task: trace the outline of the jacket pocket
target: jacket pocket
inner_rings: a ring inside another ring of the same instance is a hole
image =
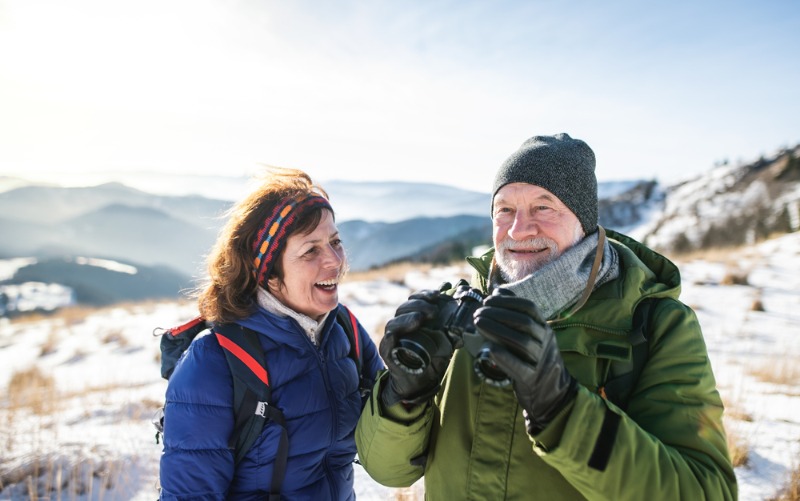
[[[565,330],[556,333],[559,347],[567,369],[581,384],[594,393],[598,393],[602,387],[618,375],[612,373],[612,366],[617,373],[618,367],[631,364],[632,358],[632,347],[630,342],[626,337],[619,335],[586,331]]]

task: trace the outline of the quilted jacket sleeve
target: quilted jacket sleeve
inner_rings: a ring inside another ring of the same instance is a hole
[[[423,463],[413,461],[414,458],[423,458],[428,447],[428,442],[433,420],[434,412],[432,405],[421,405],[406,409],[400,402],[388,409],[383,409],[379,396],[382,385],[386,382],[387,371],[382,372],[362,413],[356,429],[356,442],[360,461],[372,478],[383,485],[391,487],[409,487],[424,474]]]
[[[362,369],[363,375],[371,387],[377,379],[379,372],[385,368],[383,361],[380,357],[376,346],[367,332],[359,322],[358,326],[359,330],[359,338],[362,345]]]
[[[224,500],[234,474],[234,457],[226,445],[233,428],[232,393],[232,382],[224,354],[211,335],[195,341],[183,356],[169,382],[166,395],[164,430],[164,449],[160,464],[161,500],[191,499],[196,500]]]

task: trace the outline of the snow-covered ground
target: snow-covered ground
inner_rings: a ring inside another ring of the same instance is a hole
[[[161,404],[166,384],[159,376],[159,339],[150,335],[155,327],[173,326],[193,316],[192,304],[148,303],[87,311],[82,310],[18,322],[0,319],[0,455],[0,500],[28,499],[27,490],[33,484],[50,491],[50,499],[156,500],[157,469],[161,446],[156,444],[150,419]],[[718,384],[727,406],[726,427],[749,452],[749,461],[736,469],[741,500],[771,499],[786,481],[790,470],[800,464],[800,249],[800,233],[792,234],[714,260],[681,262],[685,302],[695,308],[704,331]],[[454,267],[409,273],[402,284],[387,280],[343,283],[339,298],[376,334],[413,289],[437,287],[442,281],[468,277],[467,268]],[[359,500],[422,499],[421,485],[401,492],[377,485],[356,465],[356,489]],[[18,382],[24,374],[34,379],[36,367],[44,383],[38,396]],[[735,275],[741,285],[725,285]],[[760,300],[763,312],[752,306]]]

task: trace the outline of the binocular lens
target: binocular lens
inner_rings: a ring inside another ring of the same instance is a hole
[[[510,385],[511,381],[506,374],[500,370],[491,358],[489,347],[483,347],[474,362],[474,369],[479,378],[490,385],[503,388]]]
[[[397,341],[399,345],[391,351],[391,357],[395,363],[407,372],[413,374],[420,374],[430,362],[429,349],[433,352],[433,346],[427,347],[424,344],[430,344],[420,340],[407,338],[403,338]]]

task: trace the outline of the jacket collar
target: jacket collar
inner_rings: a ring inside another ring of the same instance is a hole
[[[625,332],[630,330],[634,310],[643,299],[651,297],[656,298],[668,297],[678,299],[680,292],[680,274],[677,266],[665,257],[627,236],[612,230],[606,230],[609,241],[618,253],[620,262],[620,276],[594,290],[583,309],[576,313],[570,320],[558,323],[563,327],[576,323],[590,324],[604,330]],[[482,289],[484,293],[488,293],[488,279],[494,256],[494,247],[480,256],[468,257],[467,260],[476,272],[473,278],[473,285]]]

